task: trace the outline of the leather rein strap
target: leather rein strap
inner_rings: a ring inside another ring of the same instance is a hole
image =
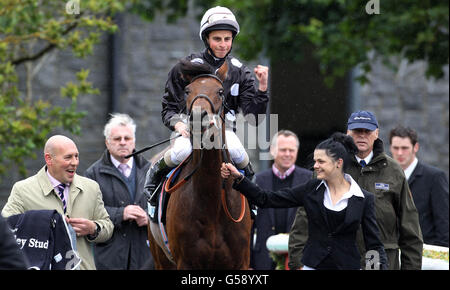
[[[233,218],[233,217],[229,211],[227,204],[226,197],[226,180],[224,179],[222,183],[221,196],[222,206],[225,212],[229,219],[231,219],[234,223],[238,223],[242,221],[245,214],[245,199],[244,195],[240,192],[241,205],[241,209],[239,217],[237,219]],[[223,162],[225,162],[229,163],[231,160],[228,149],[226,148],[225,129],[225,123],[223,120],[222,127],[222,146]]]

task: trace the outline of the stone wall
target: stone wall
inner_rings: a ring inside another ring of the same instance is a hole
[[[191,14],[187,17],[180,20],[174,24],[167,24],[163,16],[158,16],[151,24],[134,15],[125,14],[120,16],[120,30],[116,35],[120,53],[118,60],[118,89],[117,112],[126,113],[133,117],[137,123],[136,146],[139,149],[169,137],[170,132],[162,123],[160,114],[161,108],[161,100],[168,72],[178,59],[192,52],[202,49],[203,45],[198,36],[198,20]],[[90,164],[99,158],[105,149],[103,133],[103,128],[107,120],[110,94],[110,66],[108,58],[109,52],[109,35],[104,35],[100,44],[95,47],[94,54],[82,60],[73,58],[69,51],[55,51],[45,59],[45,63],[33,80],[33,91],[35,95],[44,96],[59,102],[60,87],[70,81],[75,81],[75,75],[82,67],[90,70],[89,80],[101,91],[100,95],[88,96],[79,96],[79,110],[87,112],[87,116],[81,122],[82,134],[78,136],[73,136],[61,129],[54,132],[65,134],[74,139],[80,153],[80,163],[77,173],[82,174]],[[0,187],[0,208],[2,208],[14,183],[22,178],[15,170],[11,170],[11,174],[3,177]],[[28,176],[32,175],[44,165],[42,149],[36,151],[37,159],[27,161]],[[24,92],[25,72],[24,67],[18,68],[21,83],[20,88]],[[149,158],[163,149],[164,144],[145,153],[145,157]]]
[[[119,48],[117,88],[118,92],[117,111],[130,114],[137,123],[137,149],[142,148],[168,137],[171,133],[162,123],[160,115],[162,95],[168,72],[178,59],[192,52],[200,50],[204,47],[198,37],[198,21],[191,10],[188,17],[181,19],[175,24],[167,24],[162,16],[158,16],[153,23],[144,22],[138,16],[125,14],[120,17],[120,30],[116,35]],[[378,117],[381,127],[381,138],[387,141],[388,130],[399,122],[418,129],[421,145],[419,158],[448,172],[448,136],[449,104],[448,65],[444,80],[435,82],[424,78],[424,65],[420,63],[409,65],[403,64],[398,72],[393,72],[376,62],[371,76],[372,83],[359,89],[354,95],[353,108],[372,110]],[[79,108],[89,114],[82,120],[82,136],[71,136],[77,144],[80,152],[80,164],[77,173],[83,173],[89,165],[99,158],[105,148],[102,132],[108,115],[110,82],[109,77],[109,36],[105,35],[92,56],[84,60],[74,59],[69,51],[51,53],[33,81],[33,93],[58,101],[60,86],[75,79],[74,74],[82,68],[90,69],[89,81],[101,90],[101,94],[94,96],[79,96]],[[22,178],[16,171],[12,170],[10,175],[4,176],[0,188],[0,208],[2,208],[14,183]],[[36,152],[38,159],[27,161],[28,176],[32,175],[44,165],[42,149]],[[254,163],[256,172],[269,163],[258,163],[257,150],[249,150],[250,158]],[[165,147],[161,146],[146,152],[144,156],[149,158]],[[19,72],[24,76],[24,69],[19,67]],[[248,67],[254,67],[255,63],[247,63]],[[67,133],[57,129],[54,133]],[[239,51],[236,46],[233,51]]]
[[[354,100],[354,109],[364,109],[374,112],[380,125],[380,137],[384,142],[386,152],[389,152],[389,131],[398,124],[413,128],[418,132],[420,148],[418,154],[418,159],[444,170],[449,176],[449,69],[448,65],[444,67],[445,74],[444,78],[437,81],[425,77],[426,64],[422,62],[409,63],[405,60],[396,63],[399,70],[394,71],[377,61],[373,61],[373,69],[369,77],[371,83],[361,87],[355,95],[358,100]]]

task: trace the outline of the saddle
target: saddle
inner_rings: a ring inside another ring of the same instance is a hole
[[[176,167],[169,172],[162,180],[158,186],[155,191],[156,197],[156,201],[155,207],[148,202],[148,213],[151,221],[155,223],[159,223],[160,222],[165,225],[166,221],[166,210],[170,195],[165,191],[166,183],[170,180],[172,184],[181,171],[181,167]]]
[[[148,214],[150,218],[151,223],[154,225],[149,226],[153,229],[158,228],[158,238],[160,246],[163,243],[165,247],[164,252],[166,252],[166,256],[172,261],[171,252],[170,253],[169,243],[166,231],[166,215],[168,202],[170,198],[170,192],[176,188],[183,185],[186,180],[195,173],[195,170],[189,174],[187,178],[186,177],[175,185],[173,185],[177,180],[177,178],[180,173],[182,168],[190,159],[191,155],[184,160],[175,168],[170,171],[162,180],[156,189],[154,194],[156,194],[156,202],[154,206],[148,202]],[[255,205],[250,204],[250,210],[251,218],[254,219],[256,215]],[[241,172],[244,174],[246,172]],[[167,188],[169,192],[166,191]]]
[[[173,259],[170,250],[168,238],[166,231],[166,214],[168,202],[170,198],[170,194],[165,190],[168,182],[170,187],[175,181],[180,172],[181,172],[182,164],[184,164],[186,160],[184,160],[180,165],[170,171],[162,180],[156,189],[154,194],[156,194],[156,201],[155,205],[150,204],[150,201],[147,202],[148,214],[149,215],[151,224],[150,225],[151,230],[154,234],[155,239],[165,253],[169,261],[173,262]]]
[[[186,180],[179,182],[174,186],[173,186],[182,168],[190,159],[191,155],[184,160],[175,168],[170,171],[162,180],[157,187],[154,194],[156,195],[154,200],[156,200],[155,206],[148,202],[148,213],[151,221],[156,224],[160,223],[165,226],[166,222],[166,211],[168,203],[170,196],[166,190],[168,187],[172,191],[177,187],[182,186]],[[253,204],[249,202],[251,219],[254,220],[257,214],[257,207]],[[247,176],[246,172],[242,169],[238,169],[241,173]],[[188,178],[196,171],[189,174]]]

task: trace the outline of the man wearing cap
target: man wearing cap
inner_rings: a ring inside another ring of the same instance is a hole
[[[378,138],[379,132],[379,126],[374,114],[368,111],[359,111],[351,114],[348,123],[347,135],[352,136],[360,152],[355,155],[347,171],[362,188],[376,194],[375,207],[377,220],[380,230],[381,237],[389,262],[389,269],[416,270],[421,270],[423,240],[417,211],[404,172],[397,162],[385,154],[382,140]],[[360,234],[359,239],[360,250],[363,250],[363,241]]]
[[[225,108],[226,119],[232,124],[238,111],[242,111],[244,116],[251,115],[257,119],[258,115],[266,113],[268,101],[268,67],[259,65],[252,71],[258,81],[258,89],[255,78],[250,70],[236,58],[230,55],[234,39],[239,32],[239,25],[233,13],[226,7],[216,6],[206,11],[200,23],[199,37],[203,41],[205,48],[202,52],[189,55],[184,59],[190,62],[209,65],[215,72],[226,62],[228,66],[227,77],[223,84],[225,100]],[[169,73],[162,101],[162,109],[161,113],[163,122],[170,130],[175,131],[184,136],[176,139],[171,149],[151,167],[147,175],[147,181],[145,187],[146,194],[152,195],[161,178],[190,154],[192,150],[190,142],[186,115],[185,86],[189,84],[181,76],[181,67],[179,62]],[[244,171],[246,176],[250,178],[254,174],[247,154],[236,134],[231,130],[226,130],[227,145],[231,158],[238,168]]]
[[[402,169],[395,160],[385,154],[382,140],[378,138],[379,130],[379,125],[373,113],[366,111],[359,111],[351,114],[348,120],[348,126],[347,135],[351,136],[359,149],[359,153],[351,158],[347,171],[358,184],[362,188],[375,194],[375,208],[378,225],[380,229],[380,238],[384,245],[388,259],[389,269],[416,270],[421,270],[423,242],[418,215],[407,181]],[[301,267],[300,260],[302,256],[303,245],[297,232],[292,232],[289,241],[289,256],[296,260],[289,262],[297,268]],[[359,231],[357,237],[359,249],[362,255],[361,268],[366,269],[366,257],[370,263],[370,256],[368,251],[367,256],[361,231]],[[299,223],[304,222],[305,218],[297,212],[293,228]]]

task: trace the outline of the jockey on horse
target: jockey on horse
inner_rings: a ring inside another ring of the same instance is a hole
[[[234,38],[239,32],[239,25],[234,15],[228,8],[217,6],[206,11],[201,21],[199,35],[207,48],[202,52],[189,55],[185,59],[195,63],[208,64],[215,73],[226,61],[228,66],[228,75],[223,84],[225,99],[225,118],[232,123],[235,119],[235,114],[240,110],[246,115],[251,114],[257,119],[257,114],[265,114],[269,98],[267,93],[268,81],[268,67],[259,65],[253,70],[260,85],[257,90],[255,86],[255,79],[252,75],[251,71],[238,60],[230,55]],[[167,151],[148,171],[145,188],[146,193],[151,197],[163,177],[192,153],[192,146],[190,142],[186,115],[181,114],[186,110],[185,87],[189,83],[181,77],[179,63],[171,69],[165,88],[165,92],[162,101],[162,118],[165,125],[170,129],[179,133],[183,136],[176,139],[172,148]],[[227,128],[226,133],[227,147],[232,160],[238,168],[243,170],[245,175],[251,179],[254,173],[248,155],[236,134],[234,133],[233,128]],[[151,199],[150,204],[155,200]]]

